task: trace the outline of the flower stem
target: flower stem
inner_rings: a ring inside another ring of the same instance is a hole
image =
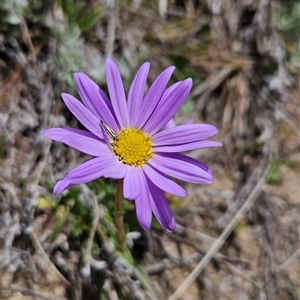
[[[115,198],[114,208],[115,212],[115,222],[118,236],[119,240],[119,250],[123,252],[124,251],[126,246],[125,241],[124,223],[123,218],[122,202],[123,196],[123,179],[119,179],[118,181],[116,193]]]

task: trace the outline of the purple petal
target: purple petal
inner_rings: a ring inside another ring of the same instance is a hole
[[[161,225],[166,231],[171,232],[175,232],[176,228],[175,220],[169,205],[164,195],[160,189],[156,187],[153,183],[148,180],[149,189],[151,194],[151,208],[156,218]]]
[[[63,92],[62,97],[66,105],[73,114],[82,124],[84,126],[91,132],[97,136],[103,139],[103,135],[101,130],[100,127],[99,119],[87,108],[79,101],[76,98],[69,94]]]
[[[144,176],[141,176],[141,192],[139,196],[135,199],[136,213],[139,224],[145,229],[148,230],[151,228],[152,212],[150,204],[150,193],[146,179]]]
[[[154,146],[162,146],[182,144],[189,143],[202,140],[212,136],[216,134],[217,130],[215,126],[206,124],[190,124],[188,125],[182,125],[167,129],[163,131],[159,132],[152,137],[152,141]]]
[[[56,140],[55,137],[49,136],[48,136],[48,133],[47,134],[47,135],[45,134],[46,132],[49,132],[49,135],[51,134],[52,135],[50,132],[51,129],[61,129],[65,130],[70,133],[76,133],[83,136],[88,137],[92,139],[95,139],[99,141],[103,141],[100,138],[89,131],[79,129],[75,128],[48,128],[50,129],[46,129],[40,133],[42,134],[40,135],[46,136],[50,138]]]
[[[136,75],[133,81],[129,90],[128,97],[128,102],[127,102],[130,119],[130,123],[133,128],[136,124],[139,114],[144,94],[147,77],[150,65],[150,64],[151,63],[147,62],[141,66]]]
[[[70,181],[66,180],[60,180],[62,181],[58,181],[54,187],[53,192],[56,195],[71,187],[76,184],[72,184]]]
[[[104,170],[103,177],[108,178],[119,179],[124,178],[127,172],[128,166],[122,163],[118,160],[117,156],[113,155],[114,159],[114,163],[108,168]]]
[[[186,181],[199,184],[208,184],[212,183],[212,175],[210,169],[204,164],[200,163],[196,160],[191,158],[184,155],[172,153],[165,154],[161,153],[157,153],[150,159],[149,164],[161,172],[173,177]]]
[[[86,107],[96,116],[100,119],[104,121],[109,127],[116,131],[120,128],[116,121],[111,102],[109,101],[107,97],[104,93],[95,82],[90,79],[87,75],[82,72],[74,73],[75,82],[76,82],[77,89],[82,100]]]
[[[130,167],[127,169],[127,173],[124,178],[123,190],[124,196],[127,199],[135,199],[140,195],[141,191],[141,174],[142,170],[139,168],[134,167]]]
[[[167,155],[167,156],[172,158],[177,159],[184,161],[188,163],[190,163],[200,168],[206,172],[208,172],[211,176],[212,174],[212,170],[205,164],[200,161],[197,160],[188,156],[178,153],[170,153],[168,154],[160,154],[163,156]]]
[[[150,134],[153,134],[166,125],[168,121],[172,118],[179,109],[188,96],[192,87],[192,79],[186,79],[177,86],[173,91],[155,110],[145,125],[144,130]]]
[[[163,131],[164,130],[176,127],[177,125],[173,118],[163,127]]]
[[[195,122],[194,118],[189,118],[183,122],[182,125],[189,125],[194,123]]]
[[[145,123],[153,112],[164,92],[168,82],[175,68],[176,67],[169,67],[160,74],[153,83],[149,89],[142,102],[142,104],[138,120],[136,124],[137,128],[142,128]]]
[[[179,81],[173,84],[165,90],[161,98],[158,103],[157,108],[162,106],[165,101],[169,96],[182,82],[183,81]]]
[[[96,157],[102,155],[109,155],[111,152],[106,144],[93,134],[87,131],[77,129],[69,128],[51,128],[43,131],[42,135],[57,141],[61,142],[78,150],[82,152]]]
[[[173,194],[177,195],[181,197],[185,197],[186,196],[186,192],[183,188],[173,181],[168,178],[163,174],[157,170],[150,166],[144,164],[143,169],[148,178],[158,187],[162,190],[171,194]]]
[[[106,74],[107,84],[109,92],[111,102],[117,119],[121,127],[127,127],[130,125],[129,118],[128,110],[126,100],[124,89],[120,73],[116,65],[109,57],[106,61]]]
[[[54,188],[54,194],[57,194],[72,186],[77,184],[86,183],[98,178],[102,177],[105,169],[109,168],[113,165],[115,161],[115,157],[111,154],[110,156],[103,156],[92,159],[76,167],[68,173],[61,179],[57,182]]]
[[[222,145],[222,143],[214,141],[201,141],[197,142],[194,142],[178,145],[158,146],[155,146],[154,148],[154,152],[166,152],[170,153],[177,152],[181,152],[188,151],[196,149],[212,147],[221,147]]]

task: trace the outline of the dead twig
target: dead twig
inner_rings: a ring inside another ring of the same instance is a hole
[[[50,267],[50,272],[55,275],[62,280],[65,284],[70,284],[68,280],[59,272],[55,266],[51,261],[44,249],[34,230],[32,230],[29,234],[29,236],[35,249],[39,255],[41,255]],[[13,204],[22,218],[26,219],[26,214],[24,210],[22,209],[22,205],[15,191],[9,183],[2,183],[2,187],[6,189],[11,195],[13,200]],[[49,150],[47,146],[46,149],[48,149]]]
[[[266,180],[267,174],[269,173],[271,166],[270,161],[267,167],[254,188],[248,197],[245,202],[228,224],[222,233],[212,246],[210,249],[194,269],[179,287],[171,296],[168,300],[175,300],[179,298],[207,265],[214,256],[225,242],[228,237],[234,229],[240,220],[244,217],[247,212],[252,206],[260,194],[262,190],[264,184]]]
[[[33,60],[35,60],[36,55],[39,53],[44,45],[43,42],[36,47],[36,49],[27,56],[25,62],[17,67],[16,69],[9,78],[3,85],[2,90],[2,95],[8,94],[10,90],[14,85],[15,83],[21,75],[23,71],[29,63]]]
[[[295,260],[300,259],[300,249],[297,249],[284,263],[279,266],[279,271],[283,272],[284,271],[288,270],[295,261]]]
[[[224,261],[224,263],[228,266],[230,270],[238,275],[245,280],[251,283],[260,289],[261,287],[257,282],[249,278],[243,274],[243,272],[236,267],[234,265],[227,261]]]
[[[30,295],[34,297],[36,297],[47,300],[67,300],[67,298],[52,295],[43,293],[40,292],[35,290],[26,288],[16,284],[11,284],[9,288],[10,288],[10,290],[15,292],[19,292],[26,295]]]
[[[33,245],[37,252],[44,260],[50,267],[49,266],[49,271],[54,275],[55,275],[66,284],[70,285],[70,283],[58,270],[52,262],[45,251],[34,230],[30,234],[29,232],[29,236],[33,244]]]
[[[198,231],[190,228],[186,228],[183,226],[179,224],[177,224],[176,227],[177,227],[176,232],[181,233],[187,234],[188,236],[192,236],[196,238],[200,241],[210,243],[210,244],[214,243],[216,239],[208,235]]]
[[[87,243],[86,254],[85,260],[86,264],[90,264],[91,255],[91,251],[94,238],[99,222],[100,214],[99,207],[95,195],[92,195],[92,199],[94,211],[94,216],[91,229],[90,230],[88,239]]]
[[[208,77],[199,85],[193,89],[190,95],[193,98],[199,96],[203,93],[208,93],[206,96],[208,97],[210,94],[212,92],[226,79],[233,70],[233,66],[229,65],[226,65],[222,68],[217,70]]]
[[[254,188],[257,185],[258,179],[262,173],[264,168],[265,168],[265,164],[264,162],[265,158],[262,158],[255,168],[252,172],[247,182],[239,191],[234,202],[233,200],[228,207],[226,213],[216,221],[216,225],[221,229],[223,229],[228,222],[232,219],[235,213],[242,204],[245,198]],[[266,149],[267,149],[271,147],[266,147]]]

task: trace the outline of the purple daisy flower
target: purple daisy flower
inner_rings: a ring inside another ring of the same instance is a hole
[[[106,60],[106,75],[109,97],[90,79],[82,72],[74,73],[76,84],[82,103],[69,94],[63,93],[62,98],[69,109],[88,131],[71,128],[53,128],[43,131],[42,135],[65,144],[94,157],[73,169],[57,182],[54,188],[54,194],[58,194],[74,185],[89,182],[100,177],[107,177],[117,179],[123,179],[123,189],[124,197],[129,200],[135,200],[137,218],[141,226],[146,229],[150,229],[152,216],[152,212],[164,229],[170,232],[174,231],[176,226],[172,212],[164,195],[163,191],[182,197],[186,196],[186,191],[168,177],[172,177],[197,184],[210,184],[212,180],[212,173],[209,167],[194,159],[179,153],[198,148],[222,146],[220,142],[203,140],[216,134],[217,130],[214,126],[205,124],[189,124],[178,126],[160,131],[172,118],[189,95],[192,87],[192,82],[190,78],[176,83],[167,88],[168,82],[175,68],[170,66],[158,76],[144,97],[144,90],[150,65],[147,61],[139,69],[132,83],[126,98],[121,77],[117,67],[111,59]]]

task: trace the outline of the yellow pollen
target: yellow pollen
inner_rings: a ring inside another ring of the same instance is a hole
[[[121,162],[128,165],[139,167],[147,163],[152,156],[153,155],[152,151],[152,147],[151,138],[141,130],[136,129],[132,128],[123,128],[119,134],[118,132],[118,138],[112,141],[111,145],[114,152],[118,157]]]

